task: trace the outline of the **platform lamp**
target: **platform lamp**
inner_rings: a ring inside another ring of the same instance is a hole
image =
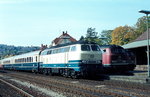
[[[150,11],[146,10],[140,10],[139,13],[143,13],[146,14],[147,22],[147,58],[148,72],[148,76],[150,79],[150,62],[149,64],[150,61],[149,57],[150,59],[149,52],[149,25],[148,24],[149,20],[148,16],[150,13]]]

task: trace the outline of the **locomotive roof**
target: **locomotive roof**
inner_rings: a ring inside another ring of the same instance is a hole
[[[53,46],[47,49],[53,48],[56,48],[66,46],[77,44],[97,44],[93,42],[83,41],[76,41],[78,42],[73,42],[64,44],[56,45],[58,46]]]
[[[102,48],[116,48],[114,47],[120,48],[124,48],[118,45],[99,45],[101,49]]]

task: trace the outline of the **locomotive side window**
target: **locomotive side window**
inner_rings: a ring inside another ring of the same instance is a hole
[[[43,55],[47,55],[47,51],[44,51],[40,54]]]
[[[76,46],[72,46],[74,47],[71,47],[71,51],[76,51]]]
[[[51,50],[47,52],[47,55],[51,54],[53,52]]]
[[[63,48],[61,48],[60,51],[60,53],[63,53],[65,49]]]
[[[81,50],[84,51],[90,51],[90,46],[88,45],[81,45]]]
[[[69,52],[70,47],[66,47],[64,51],[65,52]]]
[[[125,53],[125,50],[121,48],[113,48],[110,50],[114,53]]]
[[[91,45],[92,51],[100,51],[99,47],[96,45]]]

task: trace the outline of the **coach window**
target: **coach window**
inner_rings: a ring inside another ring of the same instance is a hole
[[[90,51],[90,46],[88,45],[81,45],[81,50],[84,51]]]
[[[76,51],[76,46],[72,46],[74,47],[71,47],[71,51]]]
[[[31,62],[33,62],[33,57],[31,57]]]
[[[21,58],[21,62],[23,62],[23,58]]]
[[[37,55],[36,57],[36,63],[37,61]]]
[[[100,51],[99,47],[96,45],[91,45],[92,51]]]
[[[29,57],[29,62],[31,62],[31,57]]]
[[[23,58],[23,62],[25,62],[25,58]]]
[[[26,63],[26,58],[24,58],[24,63]]]

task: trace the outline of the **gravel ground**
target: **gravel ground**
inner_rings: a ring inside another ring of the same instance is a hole
[[[4,74],[0,74],[0,77],[5,78],[10,81],[21,87],[26,90],[28,90],[26,92],[33,95],[33,93],[35,97],[64,97],[64,95],[68,97],[79,97],[81,93],[80,92],[85,92],[91,94],[91,93],[95,93],[94,95],[98,95],[97,92],[98,93],[104,96],[101,97],[117,97],[115,96],[122,97],[126,96],[135,97],[149,97],[150,93],[149,90],[149,86],[145,84],[136,83],[130,82],[132,81],[127,82],[125,81],[107,80],[101,80],[103,81],[97,80],[78,79],[73,79],[56,76],[47,76],[38,74],[36,75],[31,73],[21,72],[9,72]],[[147,76],[146,74],[148,73],[141,71],[134,71],[134,74],[132,75],[111,75],[108,77],[112,76],[116,77],[120,76],[121,78],[116,78],[119,79],[126,77],[126,78],[128,81],[131,76],[131,80],[134,77],[139,78],[141,75],[141,77],[145,77]],[[22,97],[17,95],[18,96],[3,96],[6,97]],[[79,91],[75,91],[75,92],[71,89],[81,90],[79,93]],[[85,94],[80,97],[88,97]],[[71,96],[67,93],[72,93]],[[118,95],[119,93],[120,95],[120,96]],[[1,90],[0,92],[1,94]]]
[[[0,81],[0,97],[24,97],[12,88],[6,84]]]
[[[26,87],[31,88],[38,91],[43,93],[50,97],[67,97],[60,94],[55,92],[48,89],[43,88],[27,82],[22,82],[18,80],[12,79],[10,80],[13,81],[24,86],[28,86]]]

